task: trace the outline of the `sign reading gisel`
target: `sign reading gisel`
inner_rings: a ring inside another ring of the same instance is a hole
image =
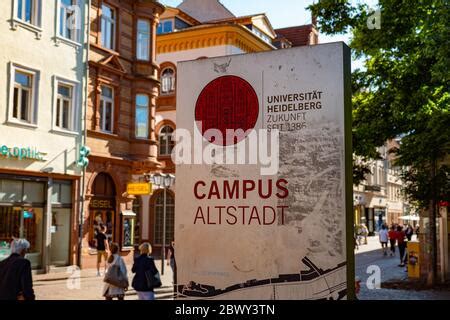
[[[182,62],[178,66],[176,146],[173,155],[177,168],[175,227],[175,243],[177,254],[177,298],[200,299],[345,299],[354,297],[353,224],[352,215],[350,50],[343,42],[275,51]]]

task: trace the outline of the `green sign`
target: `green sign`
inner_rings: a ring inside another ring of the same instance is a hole
[[[0,146],[0,155],[5,157],[8,158],[15,158],[19,160],[26,160],[45,161],[44,156],[46,153],[41,152],[35,147],[18,147],[16,146],[12,147],[8,147],[7,145],[4,145]]]

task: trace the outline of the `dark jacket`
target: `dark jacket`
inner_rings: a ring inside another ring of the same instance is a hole
[[[17,298],[21,293],[26,300],[34,300],[35,297],[33,289],[31,267],[30,261],[18,254],[13,253],[6,259],[0,262],[0,300],[17,300]]]
[[[153,292],[153,288],[148,286],[146,277],[145,272],[148,271],[155,275],[158,271],[155,265],[154,259],[152,257],[145,255],[141,255],[135,259],[133,264],[132,271],[135,275],[132,282],[132,287],[137,291],[145,292],[149,292],[149,291]]]

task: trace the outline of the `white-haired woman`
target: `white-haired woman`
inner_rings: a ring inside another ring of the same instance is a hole
[[[34,300],[35,298],[32,281],[31,264],[29,260],[25,259],[25,255],[30,247],[30,243],[25,239],[14,239],[11,244],[11,255],[6,259],[0,262],[0,300]]]
[[[150,255],[152,251],[151,243],[145,242],[139,248],[140,252],[140,256],[135,259],[133,264],[132,271],[135,275],[132,282],[132,286],[136,291],[140,300],[155,300],[154,288],[148,285],[146,273],[149,273],[153,275],[158,272],[153,259]]]

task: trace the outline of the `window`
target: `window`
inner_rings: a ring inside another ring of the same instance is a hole
[[[41,0],[17,0],[17,18],[22,21],[40,27],[41,4]]]
[[[183,30],[181,29],[189,28],[190,26],[189,24],[182,20],[176,17],[175,20],[175,30]]]
[[[79,41],[77,29],[78,31],[81,27],[80,22],[80,12],[78,12],[77,0],[60,0],[60,4],[59,11],[60,11],[59,18],[60,19],[59,24],[59,36],[69,39],[73,41]]]
[[[136,115],[135,130],[135,134],[136,138],[142,138],[147,139],[149,130],[148,126],[149,110],[149,99],[147,95],[140,94],[136,96]]]
[[[270,44],[272,43],[272,42],[271,38],[261,31],[261,30],[254,26],[253,25],[251,29],[253,33],[259,37],[264,41]]]
[[[33,123],[34,99],[33,93],[35,85],[35,74],[30,71],[13,67],[14,71],[14,78],[12,106],[12,118],[18,121],[28,123]]]
[[[101,87],[100,111],[100,129],[105,132],[112,133],[113,131],[113,124],[114,102],[114,95],[113,88],[105,86]]]
[[[162,88],[161,89],[162,93],[166,93],[164,94],[170,93],[175,91],[175,73],[173,69],[169,68],[165,69],[164,69],[161,75]]]
[[[174,141],[172,141],[172,136],[174,129],[169,126],[164,126],[161,130],[159,136],[159,151],[160,155],[170,155],[174,146]]]
[[[147,62],[150,58],[150,24],[148,21],[139,19],[137,25],[137,59],[142,60],[146,60]]]
[[[163,227],[164,205],[164,192],[160,192],[156,195],[155,206],[155,238],[154,240],[155,244],[162,244],[163,234]],[[175,207],[173,195],[169,192],[166,192],[166,223],[165,227],[166,232],[165,237],[165,243],[168,244],[174,239],[174,207]]]
[[[103,47],[113,50],[115,49],[115,41],[116,15],[115,10],[110,7],[106,5],[102,5],[101,26],[101,42]]]
[[[56,114],[55,118],[56,122],[56,127],[67,130],[73,130],[72,120],[73,116],[73,87],[65,84],[59,83],[58,85],[56,110]]]
[[[171,20],[162,20],[158,25],[157,34],[161,34],[168,33],[173,31],[173,21]]]

